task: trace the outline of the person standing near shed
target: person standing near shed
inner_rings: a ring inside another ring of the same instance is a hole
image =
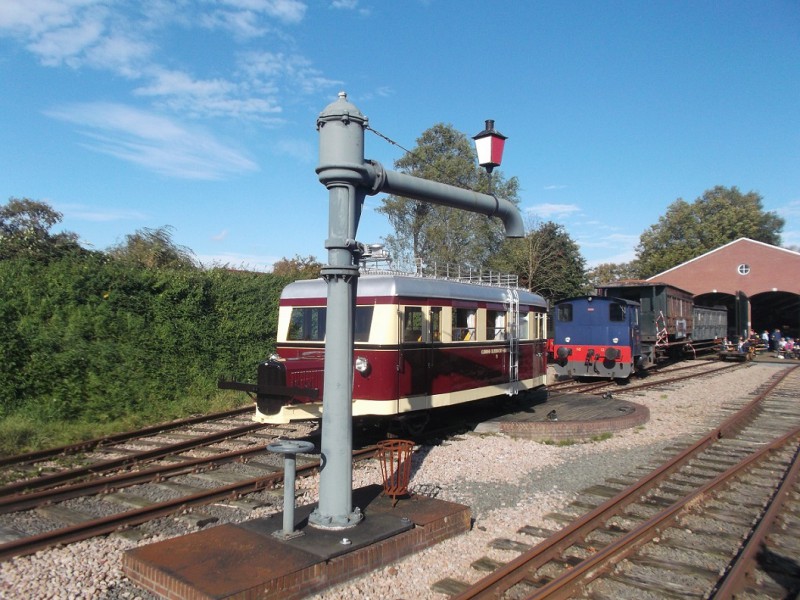
[[[777,352],[780,347],[780,342],[782,337],[781,332],[779,328],[775,328],[772,334],[770,339],[771,343],[770,345],[770,349]]]

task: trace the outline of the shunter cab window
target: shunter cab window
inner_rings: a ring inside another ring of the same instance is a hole
[[[561,322],[571,322],[573,319],[573,304],[562,304],[557,307],[557,319]]]
[[[625,306],[620,304],[615,303],[611,303],[609,306],[609,320],[613,322],[621,322],[625,320]]]

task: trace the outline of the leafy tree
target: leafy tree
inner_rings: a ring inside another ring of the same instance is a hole
[[[323,265],[312,255],[306,257],[296,256],[291,259],[283,258],[275,262],[273,265],[272,273],[277,276],[281,276],[296,280],[299,279],[314,279],[319,277]]]
[[[640,276],[647,278],[739,238],[744,237],[774,245],[781,245],[781,232],[786,221],[773,212],[765,212],[762,205],[762,197],[753,191],[743,195],[736,187],[728,188],[717,186],[690,204],[682,199],[676,200],[658,222],[642,234],[637,249],[637,258]]]
[[[395,232],[384,239],[385,247],[397,265],[411,265],[419,261],[427,265],[452,263],[479,268],[484,265],[494,249],[500,246],[504,237],[503,225],[497,220],[475,213],[422,201],[391,195],[383,199],[383,204],[377,211],[386,215]],[[488,188],[488,178],[484,170],[477,165],[474,147],[466,135],[455,130],[452,126],[439,123],[426,130],[417,140],[417,147],[394,163],[397,170],[418,177],[467,189],[486,192]],[[516,177],[506,180],[495,169],[492,182],[494,194],[517,204],[519,186]]]
[[[638,272],[638,266],[635,260],[627,263],[602,263],[588,270],[586,274],[589,284],[594,288],[609,283],[624,279],[635,279],[639,277]]]
[[[524,238],[505,240],[501,249],[490,261],[491,268],[517,274],[520,281],[520,285],[543,296],[550,301],[556,300],[584,293],[587,288],[584,274],[585,260],[580,253],[579,247],[570,237],[562,226],[551,221],[540,223],[531,222],[526,225],[527,232]]]
[[[11,197],[6,205],[0,207],[0,260],[15,258],[25,258],[39,260],[47,260],[69,253],[83,250],[78,243],[78,235],[71,232],[51,233],[51,228],[61,222],[63,215],[46,203],[25,198],[20,199]]]
[[[126,235],[125,242],[109,248],[108,253],[114,259],[145,268],[197,268],[197,262],[191,249],[175,244],[172,239],[173,228],[169,226],[163,226],[156,229],[145,228],[138,230],[133,234]]]

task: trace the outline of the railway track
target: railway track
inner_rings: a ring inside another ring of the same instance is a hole
[[[116,481],[106,486],[99,492],[85,488],[69,490],[69,497],[80,499],[79,506],[85,507],[89,504],[96,510],[105,503],[108,514],[101,516],[91,515],[66,502],[63,494],[55,497],[47,493],[34,499],[36,516],[21,518],[21,512],[6,509],[25,505],[31,500],[19,498],[3,507],[4,517],[12,517],[0,521],[0,552],[0,560],[31,554],[42,549],[110,533],[124,531],[169,516],[178,516],[191,526],[202,526],[219,520],[211,513],[196,509],[213,505],[246,511],[265,506],[282,507],[284,470],[276,465],[266,465],[259,460],[257,465],[242,463],[249,471],[222,471],[217,469],[199,472],[178,472],[166,477],[159,477],[149,482],[150,490],[145,490],[140,483],[135,491],[120,492]],[[319,469],[319,460],[310,455],[299,454],[297,458],[296,474],[300,477],[310,475]],[[354,460],[373,458],[375,447],[355,451]],[[199,477],[209,484],[205,487],[185,480]],[[31,530],[23,531],[17,528],[22,519]],[[171,496],[167,499],[154,500],[154,494],[164,496],[163,491]],[[96,494],[97,498],[89,503],[85,499]],[[41,526],[49,527],[44,531],[36,532]],[[258,451],[262,457],[265,453],[262,446]],[[145,536],[143,531],[134,536]]]
[[[281,506],[283,474],[281,458],[264,452],[265,445],[279,437],[303,437],[304,430],[241,422],[250,409],[232,411],[177,422],[67,447],[5,459],[5,469],[35,468],[37,464],[49,464],[54,457],[68,456],[88,463],[78,467],[62,468],[0,487],[0,560],[31,553],[48,547],[127,529],[134,535],[136,527],[166,516],[182,515],[191,523],[209,522],[214,516],[201,508],[220,503],[249,509],[262,506]],[[298,475],[311,474],[319,467],[317,456],[302,456],[298,457]],[[373,457],[375,446],[367,446],[354,452],[354,460]],[[444,437],[461,429],[450,424],[437,433]],[[224,443],[241,446],[232,450],[219,446]]]
[[[471,586],[451,580],[436,583],[433,590],[449,593],[457,600],[480,598],[719,598],[744,597],[761,598],[796,597],[800,589],[798,526],[798,454],[800,447],[800,368],[785,371],[744,407],[734,413],[717,428],[641,478],[616,479],[586,490],[570,509],[573,514],[551,514],[548,518],[565,526],[557,532],[527,526],[517,533],[543,540],[535,545],[508,539],[495,539],[493,547],[516,548],[520,556],[502,565],[485,558],[472,565],[490,573]]]
[[[639,380],[621,385],[614,380],[605,380],[588,382],[568,381],[557,382],[547,387],[551,398],[568,394],[583,393],[591,393],[598,394],[610,392],[619,393],[634,392],[648,388],[684,380],[693,377],[700,377],[706,375],[712,375],[729,369],[747,367],[742,363],[708,367],[708,363],[696,364],[663,370],[649,372],[647,380]]]
[[[265,452],[265,445],[279,437],[306,437],[310,428],[271,426],[249,422],[242,424],[243,415],[253,412],[250,408],[190,419],[50,451],[13,457],[5,460],[5,479],[17,472],[40,473],[0,487],[0,560],[31,553],[44,548],[134,527],[168,515],[183,515],[188,523],[216,520],[212,515],[202,514],[197,508],[221,502],[245,510],[273,504],[279,505],[282,501],[283,459]],[[317,457],[299,457],[298,469],[301,473],[319,467]],[[67,467],[52,458],[70,456]],[[242,497],[249,494],[252,498],[243,502]]]
[[[0,467],[7,468],[14,466],[28,468],[39,462],[88,452],[126,442],[149,437],[175,430],[216,420],[220,420],[252,413],[252,407],[248,406],[212,414],[186,418],[152,426],[133,431],[97,438],[74,444],[16,455],[0,457]]]

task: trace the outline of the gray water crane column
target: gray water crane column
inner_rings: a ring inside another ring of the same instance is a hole
[[[383,192],[497,217],[502,220],[508,237],[522,237],[524,233],[523,221],[515,205],[505,199],[386,170],[377,162],[364,160],[364,133],[369,121],[342,91],[337,100],[326,107],[316,120],[319,133],[319,163],[316,173],[329,192],[329,228],[325,246],[328,251],[328,264],[320,271],[327,284],[327,313],[319,502],[309,519],[310,525],[327,529],[346,529],[357,525],[364,518],[358,507],[352,508],[352,449],[353,329],[359,265],[363,246],[355,240],[365,196]]]

